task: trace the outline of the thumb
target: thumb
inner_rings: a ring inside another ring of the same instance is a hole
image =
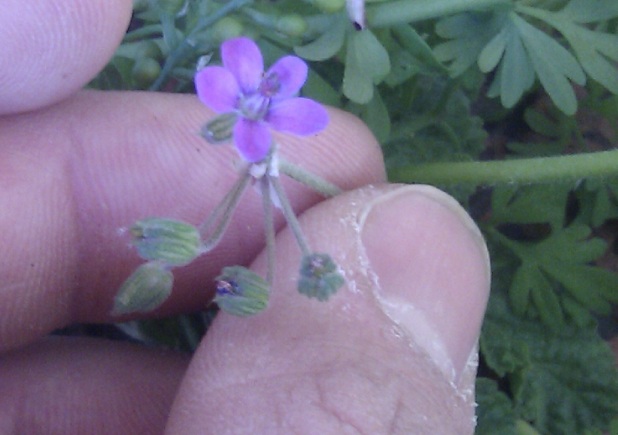
[[[302,216],[300,221],[314,251],[330,253],[342,268],[347,284],[326,303],[305,298],[295,291],[300,259],[290,231],[282,230],[277,239],[277,272],[269,309],[254,317],[242,320],[221,313],[195,355],[174,404],[167,429],[169,433],[325,433],[473,433],[474,423],[474,376],[476,368],[476,345],[489,288],[489,264],[486,248],[478,229],[454,200],[431,186],[381,186],[350,192],[317,205]],[[265,258],[263,254],[252,265],[257,272],[264,274]]]

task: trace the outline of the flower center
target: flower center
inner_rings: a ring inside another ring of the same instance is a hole
[[[281,87],[281,84],[278,75],[275,73],[271,73],[264,76],[260,84],[259,93],[266,97],[271,97],[278,93]]]
[[[270,105],[270,98],[265,96],[258,92],[253,94],[245,95],[240,99],[239,109],[243,117],[255,121],[263,119],[267,113]]]

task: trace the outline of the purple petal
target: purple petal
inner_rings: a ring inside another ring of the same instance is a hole
[[[266,77],[269,77],[274,74],[277,78],[280,86],[275,98],[288,98],[297,94],[306,81],[308,69],[307,64],[302,60],[295,56],[285,56],[278,60],[267,72]]]
[[[217,113],[223,113],[231,111],[235,109],[240,92],[237,82],[231,72],[222,67],[216,66],[207,67],[198,72],[195,77],[195,85],[198,96],[202,103],[209,107]]]
[[[322,130],[327,126],[329,119],[326,109],[320,104],[310,99],[304,98],[292,98],[278,102],[271,107],[265,119],[275,130],[292,133],[297,135],[304,136],[314,134]]]
[[[270,131],[267,125],[258,121],[253,121],[242,118],[235,125],[233,134],[236,147],[243,158],[249,162],[257,162],[266,157],[270,148],[272,139]]]
[[[258,46],[251,39],[244,37],[239,37],[225,41],[221,47],[221,54],[224,67],[228,69],[233,74],[244,93],[251,93],[257,89],[261,81],[264,69],[262,56]]]

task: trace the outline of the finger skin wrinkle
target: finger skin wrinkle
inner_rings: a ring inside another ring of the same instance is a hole
[[[0,118],[0,143],[2,147],[0,175],[0,208],[3,212],[0,216],[0,225],[4,230],[0,237],[3,246],[7,246],[9,254],[0,258],[0,349],[7,349],[22,340],[27,341],[67,321],[71,311],[69,294],[66,289],[71,288],[77,257],[74,251],[76,235],[70,231],[74,220],[74,207],[69,191],[66,151],[70,146],[57,131],[64,129],[65,125],[53,125],[54,115],[52,110],[18,117]],[[23,335],[11,333],[18,329]],[[41,299],[46,300],[44,304],[38,303]],[[39,125],[36,130],[31,125]]]

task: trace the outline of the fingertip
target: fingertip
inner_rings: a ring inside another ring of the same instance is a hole
[[[351,427],[364,433],[471,433],[474,426],[474,377],[468,375],[476,370],[474,352],[488,289],[485,251],[479,236],[445,194],[438,194],[431,188],[400,187],[380,185],[345,193],[310,209],[299,218],[312,250],[331,254],[345,275],[346,285],[326,302],[309,299],[296,291],[300,254],[290,231],[284,230],[277,237],[276,276],[268,309],[255,317],[239,319],[221,312],[193,360],[172,410],[169,433],[199,433],[199,426],[207,421],[221,434],[232,428],[243,430],[250,427],[261,433],[291,432],[311,422],[318,433],[343,433]],[[406,329],[412,324],[386,310],[383,303],[389,295],[389,286],[395,286],[389,301],[405,308],[414,302],[416,311],[403,314],[425,313],[432,322],[415,331]],[[449,353],[436,354],[427,338],[443,342]],[[258,273],[265,274],[265,256],[260,256],[252,266]],[[436,316],[442,308],[450,309],[447,319]],[[217,408],[217,413],[197,414],[206,405],[207,410]],[[456,380],[452,374],[455,365],[463,374]],[[457,343],[454,325],[458,326],[461,343]],[[453,359],[447,368],[439,358]],[[458,356],[461,348],[466,360],[460,363]],[[465,276],[465,267],[470,267],[470,277]],[[456,248],[448,250],[448,239]],[[433,299],[438,311],[427,301]],[[402,205],[393,201],[399,195]]]
[[[125,32],[131,15],[132,3],[127,0],[78,0],[55,2],[28,0],[4,0],[0,17],[0,39],[3,43],[3,54],[0,58],[0,115],[27,111],[54,103],[66,97],[86,84],[109,60]]]
[[[412,185],[396,188],[372,200],[361,213],[362,240],[371,270],[377,275],[376,299],[379,306],[394,323],[426,350],[440,368],[453,382],[457,382],[468,365],[471,354],[475,353],[490,286],[490,268],[488,251],[480,231],[466,212],[453,198],[431,186]]]

